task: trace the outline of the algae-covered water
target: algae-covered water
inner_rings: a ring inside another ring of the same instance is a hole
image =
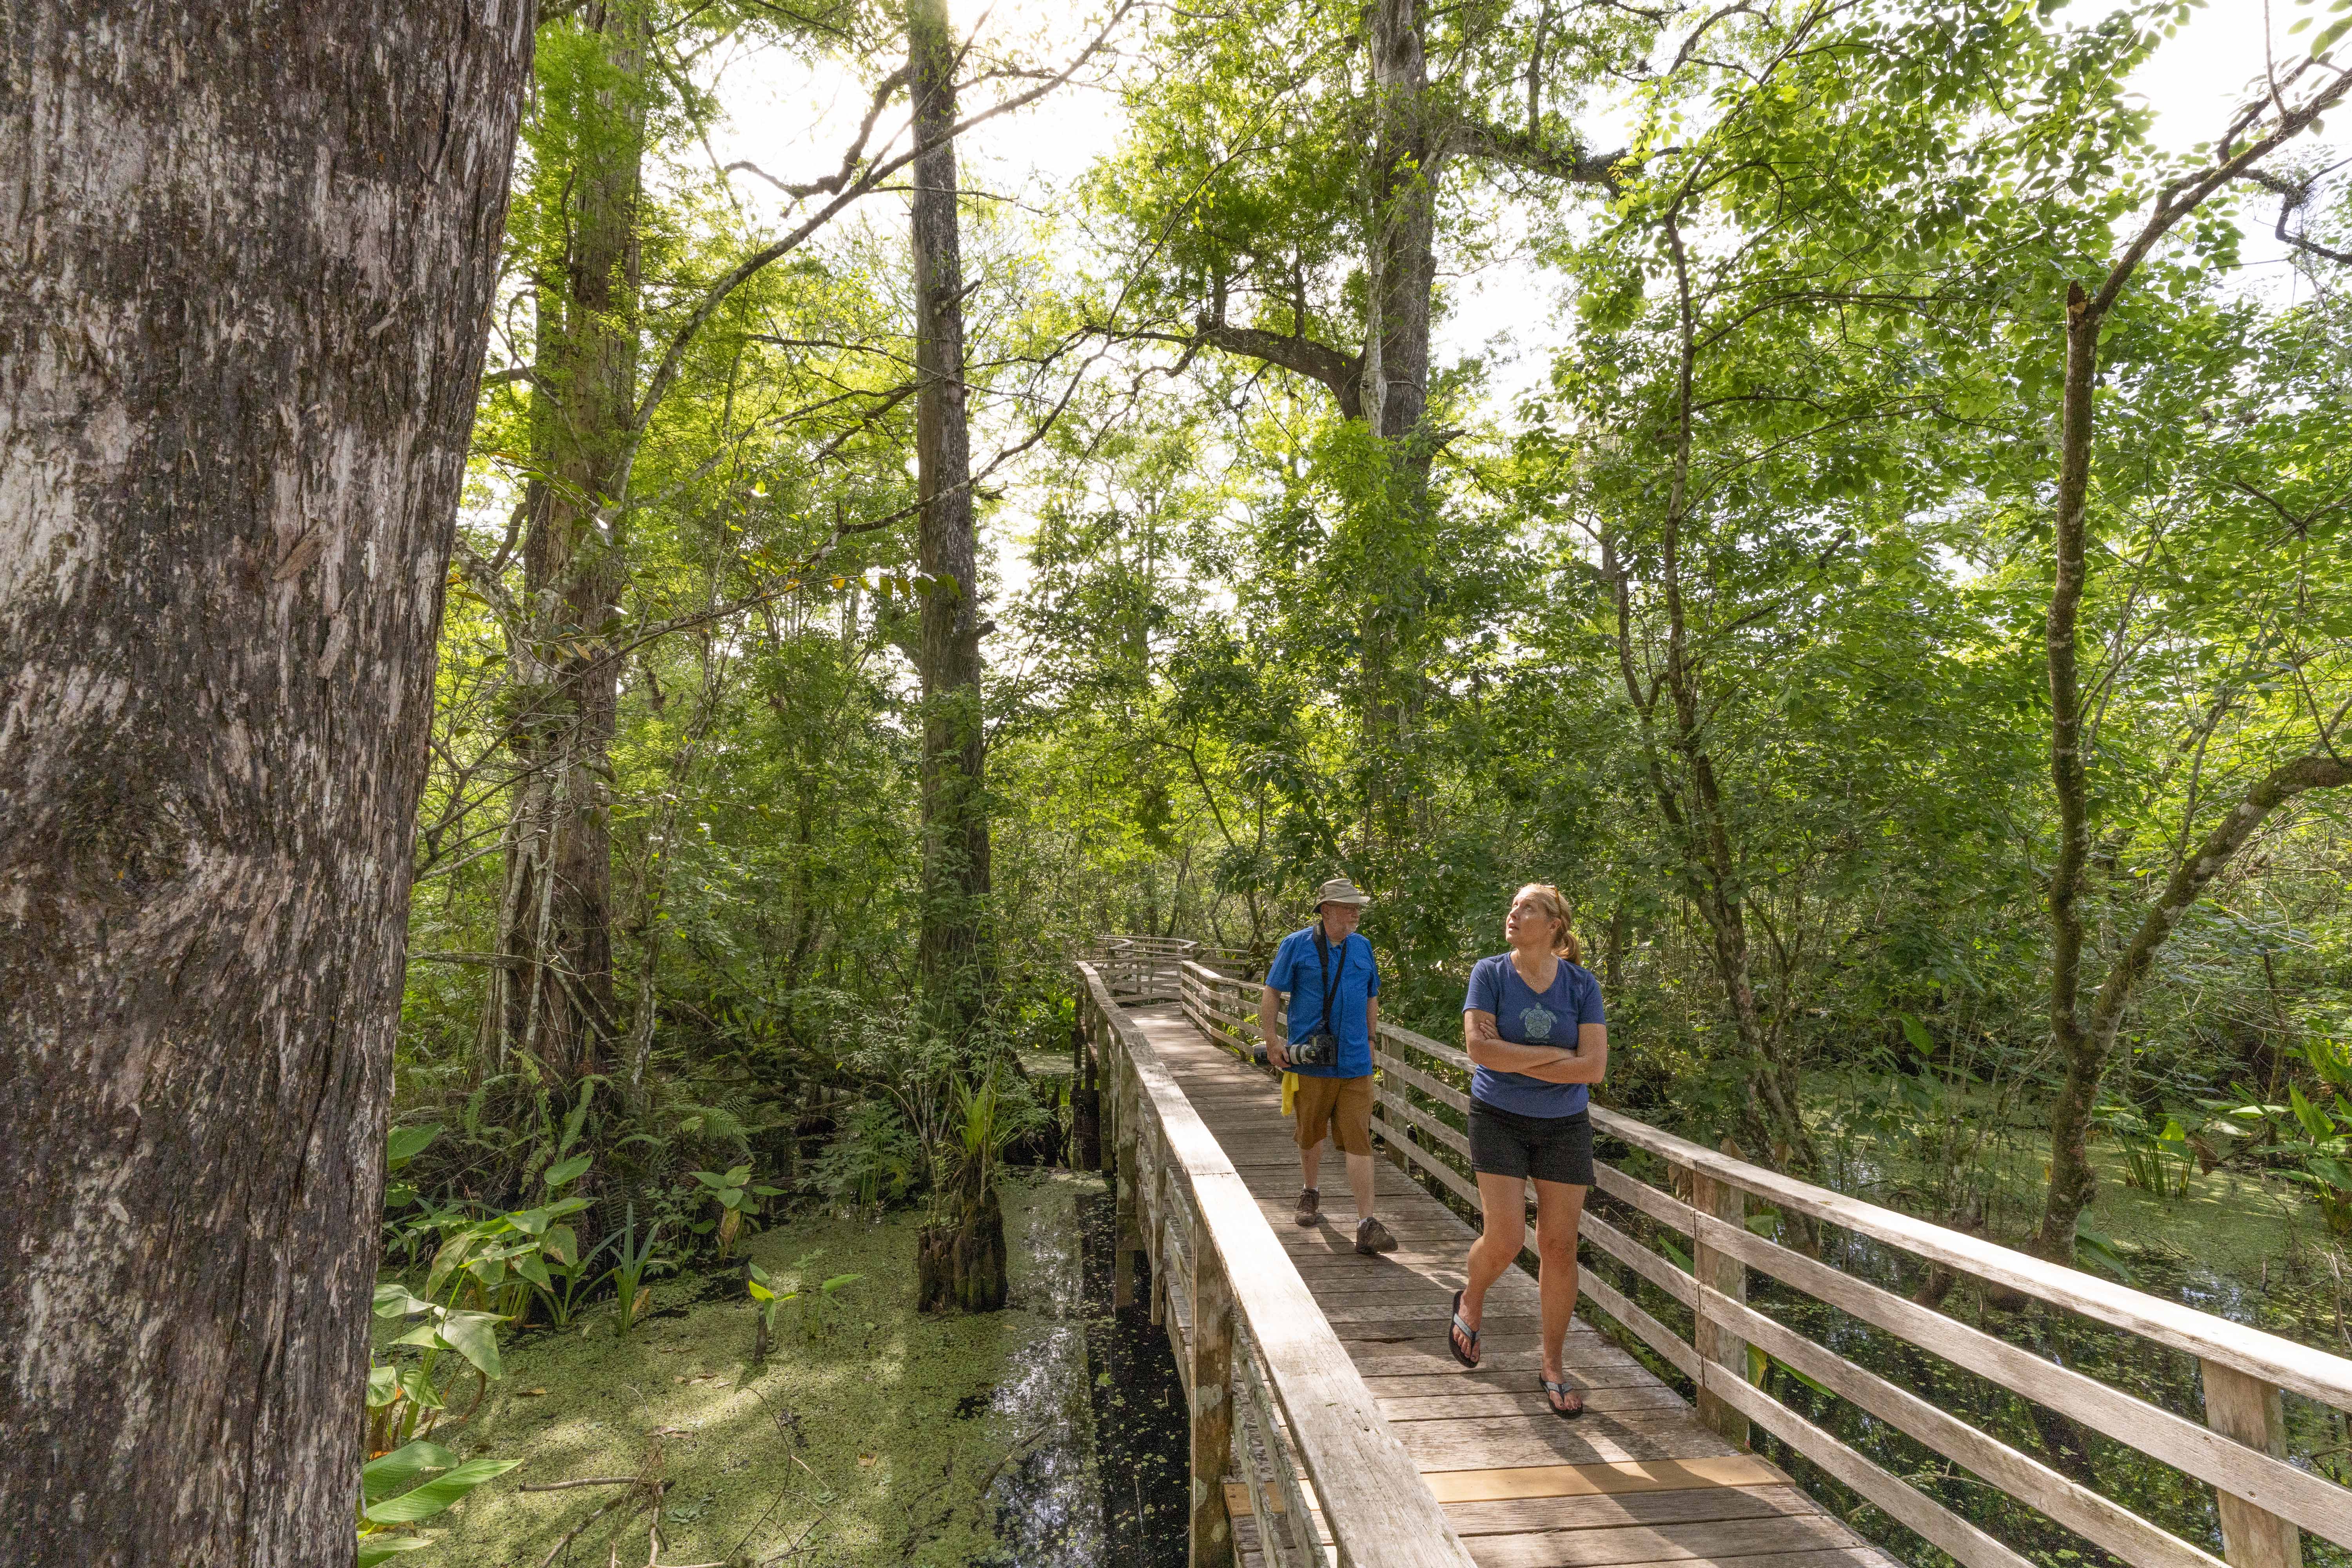
[[[918,1216],[789,1219],[752,1238],[749,1253],[789,1289],[855,1273],[814,1314],[787,1314],[765,1366],[753,1366],[754,1308],[731,1274],[658,1285],[653,1315],[624,1337],[605,1307],[570,1332],[525,1331],[508,1342],[507,1370],[471,1422],[438,1435],[464,1454],[525,1460],[453,1510],[434,1551],[399,1559],[426,1568],[532,1568],[621,1488],[523,1489],[659,1468],[661,1563],[793,1564],[794,1568],[1078,1568],[1113,1561],[1150,1568],[1182,1561],[1186,1418],[1166,1338],[1136,1310],[1108,1308],[1110,1205],[1099,1179],[1059,1171],[1016,1177],[1004,1187],[1013,1300],[999,1314],[929,1317],[911,1310]],[[554,1560],[582,1567],[648,1561],[650,1510],[625,1505],[596,1518]]]

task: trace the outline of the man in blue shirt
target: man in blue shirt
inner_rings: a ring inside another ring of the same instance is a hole
[[[1356,929],[1369,897],[1344,877],[1327,881],[1318,889],[1318,921],[1285,938],[1268,967],[1261,999],[1258,1020],[1269,1059],[1277,1069],[1296,1075],[1296,1137],[1304,1179],[1296,1218],[1302,1226],[1320,1222],[1318,1180],[1323,1143],[1328,1132],[1344,1153],[1357,1215],[1356,1251],[1365,1255],[1395,1250],[1398,1242],[1374,1214],[1374,1172],[1370,1137],[1370,1111],[1373,1100],[1371,1041],[1378,1026],[1379,974],[1370,944]],[[1282,992],[1289,994],[1286,1037],[1277,1030],[1276,1016]]]

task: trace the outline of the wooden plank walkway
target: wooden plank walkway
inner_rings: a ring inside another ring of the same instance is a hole
[[[1401,1244],[1397,1252],[1369,1258],[1353,1252],[1352,1208],[1340,1155],[1327,1150],[1322,1182],[1328,1221],[1310,1230],[1295,1224],[1298,1171],[1290,1122],[1280,1115],[1278,1080],[1206,1040],[1171,1005],[1129,1010],[1252,1191],[1391,1425],[1475,1561],[1491,1568],[1895,1568],[1894,1561],[1822,1510],[1774,1465],[1727,1444],[1675,1392],[1581,1321],[1571,1329],[1564,1357],[1566,1373],[1584,1393],[1588,1414],[1572,1423],[1552,1416],[1540,1392],[1537,1283],[1515,1268],[1490,1291],[1483,1328],[1484,1364],[1473,1373],[1453,1361],[1444,1341],[1448,1314],[1475,1230],[1385,1157],[1376,1163],[1378,1210]],[[1228,1484],[1244,1568],[1263,1568],[1245,1486]]]

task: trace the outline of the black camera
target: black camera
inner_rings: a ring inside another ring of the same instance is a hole
[[[1339,1047],[1336,1036],[1328,1030],[1319,1030],[1310,1035],[1307,1039],[1293,1043],[1286,1053],[1295,1064],[1312,1067],[1328,1067],[1336,1065]]]

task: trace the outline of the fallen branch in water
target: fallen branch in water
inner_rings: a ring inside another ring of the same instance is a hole
[[[636,1484],[637,1477],[609,1477],[570,1480],[559,1482],[519,1486],[516,1489],[525,1492],[542,1492],[589,1487],[615,1485],[631,1486]]]
[[[624,1502],[654,1509],[656,1526],[665,1483],[660,1478],[662,1457],[658,1434],[649,1438],[646,1458],[637,1475],[631,1477],[596,1478],[525,1487],[521,1490],[548,1491],[595,1486],[617,1486],[628,1489],[607,1498],[561,1538],[540,1563],[537,1568],[549,1568],[589,1526]],[[656,1535],[656,1553],[659,1549]]]

